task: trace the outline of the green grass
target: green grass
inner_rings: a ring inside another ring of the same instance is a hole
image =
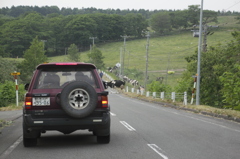
[[[188,31],[177,35],[158,37],[150,38],[149,45],[148,73],[150,80],[148,81],[154,80],[158,77],[164,77],[166,83],[175,86],[177,80],[180,76],[183,71],[187,67],[187,63],[184,58],[191,55],[197,50],[198,44],[198,38],[192,38],[192,32]],[[138,40],[126,41],[125,64],[125,68],[135,68],[141,71],[145,72],[146,64],[146,39],[142,39]],[[101,50],[104,57],[104,62],[107,67],[111,67],[120,61],[120,48],[123,47],[123,42],[116,42],[107,44],[97,45],[100,50]],[[208,46],[214,45],[225,42],[230,41],[231,37],[230,32],[226,31],[216,31],[213,35],[208,37]],[[88,59],[87,55],[88,51],[81,54],[81,56],[83,61],[87,61]],[[171,75],[167,75],[167,70],[174,70],[175,74]],[[145,81],[142,78],[141,82]],[[156,72],[160,70],[163,71]]]
[[[16,103],[9,104],[8,106],[4,107],[0,107],[0,111],[6,111],[17,110],[21,110],[24,103],[25,102],[19,102],[19,106],[16,106]]]
[[[218,19],[218,23],[216,24],[212,24],[215,25],[219,25],[220,28],[224,28],[224,29],[228,28],[231,29],[235,28],[239,28],[239,24],[236,23],[236,19],[235,18],[237,17],[233,16],[219,16]]]
[[[23,58],[4,58],[8,60],[20,62],[23,61]]]
[[[157,37],[150,38],[149,45],[148,73],[151,81],[156,79],[156,77],[164,77],[167,84],[174,85],[176,81],[180,76],[183,71],[187,67],[187,63],[184,58],[191,55],[197,50],[198,44],[198,38],[192,37],[192,32],[189,31],[176,35]],[[134,40],[126,40],[125,63],[125,68],[135,69],[145,72],[146,64],[146,47],[147,41],[144,37],[144,39]],[[123,41],[121,42],[116,42],[97,45],[98,49],[100,49],[104,57],[104,62],[106,67],[113,67],[116,63],[120,62],[120,47],[123,51]],[[208,46],[217,45],[215,44],[228,42],[232,39],[230,31],[219,31],[216,29],[215,33],[208,37]],[[58,56],[50,58],[50,62],[62,61],[66,61],[66,56]],[[88,61],[87,53],[90,51],[86,51],[81,53],[81,61]],[[172,70],[176,73],[172,75],[167,75],[167,70]]]
[[[158,77],[164,77],[164,83],[169,84],[175,87],[177,79],[179,79],[183,71],[188,66],[184,58],[187,56],[191,56],[197,50],[198,44],[198,38],[194,38],[191,31],[186,31],[174,35],[155,37],[151,36],[149,42],[149,52],[148,69],[149,81],[155,80],[157,76]],[[146,52],[147,38],[135,40],[126,39],[125,64],[125,68],[134,69],[135,68],[145,73],[146,63]],[[209,31],[213,31],[214,35],[208,36],[207,42],[208,46],[212,46],[216,45],[220,43],[224,44],[228,42],[232,39],[231,32],[240,28],[240,24],[236,24],[236,19],[232,16],[222,16],[218,18],[218,24],[210,24],[213,25],[219,25],[219,28],[209,28]],[[119,42],[116,42],[97,44],[98,49],[100,49],[104,57],[104,62],[106,67],[113,67],[116,63],[120,62],[120,47],[123,51],[123,44],[124,46],[123,40]],[[60,56],[50,57],[48,62],[65,62],[69,61],[66,55],[62,55]],[[81,52],[81,62],[88,62],[88,55],[89,51],[84,51],[86,52]],[[172,70],[176,73],[172,75],[167,75],[167,70]],[[143,86],[144,79],[138,79]]]

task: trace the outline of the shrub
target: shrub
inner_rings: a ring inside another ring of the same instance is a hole
[[[18,67],[17,69],[18,62],[16,61],[10,60],[3,58],[0,57],[0,83],[4,83],[6,80],[9,81],[14,81],[14,77],[9,73],[11,73],[15,71],[19,72],[18,71]],[[21,79],[19,78],[18,80],[20,84],[21,80]]]
[[[10,81],[6,81],[2,84],[0,84],[0,107],[5,107],[10,104],[16,102],[16,91],[15,82]],[[21,84],[20,83],[18,93],[19,101],[23,101],[24,99],[24,95],[25,93],[24,86]]]
[[[152,83],[148,85],[149,90],[148,88],[148,90],[151,92],[171,92],[171,87],[169,85],[163,84],[162,84],[158,81],[153,81]]]

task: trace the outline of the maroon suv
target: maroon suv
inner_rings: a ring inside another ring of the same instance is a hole
[[[37,145],[37,140],[41,135],[47,131],[56,130],[66,134],[79,130],[87,129],[97,136],[97,143],[110,143],[110,107],[108,103],[108,92],[104,90],[106,88],[99,75],[96,68],[93,64],[75,62],[73,63],[54,63],[40,64],[36,69],[30,83],[25,86],[27,92],[25,96],[25,103],[23,111],[23,143],[25,147],[33,146]]]

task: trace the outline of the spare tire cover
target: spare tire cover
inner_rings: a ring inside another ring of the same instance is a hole
[[[92,113],[94,109],[95,109],[97,104],[98,98],[97,94],[95,90],[91,85],[86,82],[82,81],[74,81],[65,86],[62,91],[60,97],[61,106],[64,111],[69,115],[76,118],[82,118],[87,116]]]

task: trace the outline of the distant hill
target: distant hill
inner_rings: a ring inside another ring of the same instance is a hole
[[[185,60],[185,57],[190,56],[196,52],[198,45],[198,38],[192,36],[193,33],[190,30],[179,33],[175,33],[174,35],[155,37],[152,35],[149,41],[149,53],[148,66],[149,82],[156,79],[158,77],[164,77],[166,83],[171,85],[175,85],[177,80],[181,76],[182,72],[186,69],[187,63]],[[146,46],[147,42],[146,37],[142,39],[134,40],[126,40],[125,64],[125,68],[133,69],[137,69],[145,73],[146,63]],[[231,32],[235,30],[239,30],[240,24],[236,24],[236,19],[232,16],[220,16],[219,19],[218,28],[210,28],[210,32],[215,32],[207,37],[207,43],[208,47],[216,45],[219,43],[223,44],[232,40]],[[97,46],[102,52],[104,59],[105,66],[109,67],[113,67],[116,63],[120,62],[120,53],[121,47],[123,51],[123,41],[121,42],[114,42],[110,43],[98,44]],[[51,57],[49,61],[65,61],[67,58],[64,56]],[[87,62],[88,60],[87,53],[90,51],[86,51],[81,53],[81,60]],[[169,75],[166,71],[173,71],[176,73]],[[143,83],[143,79],[139,80]]]

